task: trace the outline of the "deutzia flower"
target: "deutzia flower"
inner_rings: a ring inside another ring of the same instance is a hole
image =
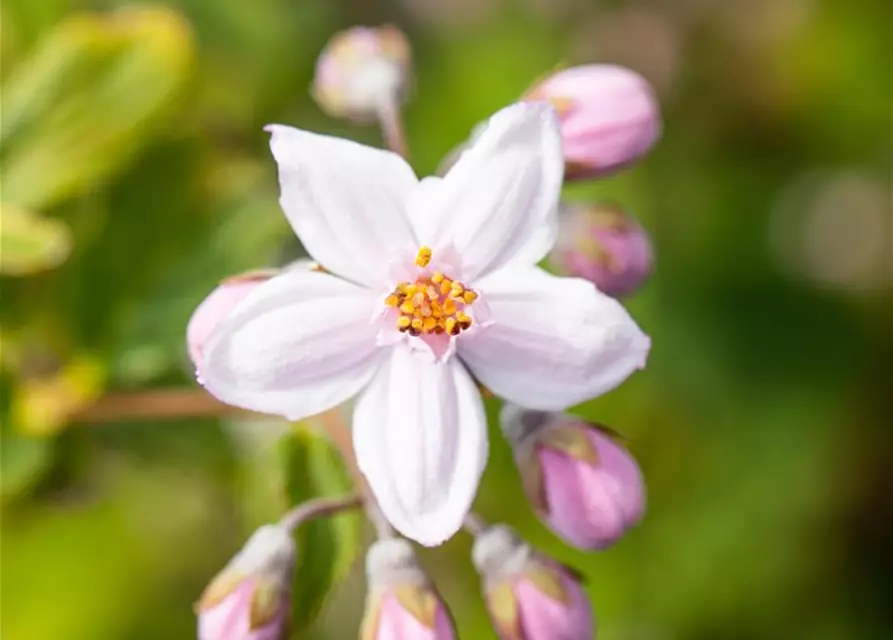
[[[446,540],[459,528],[475,496],[488,454],[486,420],[476,379],[497,394],[527,409],[561,410],[614,388],[644,363],[651,343],[620,305],[584,280],[555,277],[535,266],[553,247],[557,230],[557,207],[564,166],[557,117],[547,104],[517,104],[500,111],[444,178],[417,179],[405,160],[393,153],[280,125],[270,126],[272,152],[278,164],[282,207],[308,253],[329,272],[290,270],[261,284],[218,324],[205,346],[198,377],[212,394],[232,405],[297,420],[328,409],[359,393],[352,418],[357,461],[388,520],[404,535],[430,547]]]

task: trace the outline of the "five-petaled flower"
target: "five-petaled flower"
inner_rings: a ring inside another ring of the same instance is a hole
[[[535,266],[554,245],[564,162],[557,119],[551,107],[538,103],[512,105],[493,116],[485,130],[444,177],[419,180],[399,155],[344,140],[277,125],[270,126],[272,152],[278,164],[282,207],[307,251],[328,272],[288,271],[260,285],[220,322],[206,343],[197,374],[208,390],[226,403],[295,420],[324,411],[359,393],[352,418],[357,461],[389,521],[403,534],[425,545],[439,545],[458,529],[473,500],[488,454],[486,419],[476,379],[498,395],[527,408],[560,410],[608,391],[644,365],[650,343],[620,304],[584,280],[555,277]]]

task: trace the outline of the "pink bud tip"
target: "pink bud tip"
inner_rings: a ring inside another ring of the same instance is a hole
[[[223,283],[211,292],[200,304],[194,312],[187,326],[187,344],[189,355],[196,367],[201,364],[204,345],[219,322],[225,317],[263,281],[261,280],[246,280]]]
[[[199,613],[198,622],[198,640],[284,640],[286,634],[287,602],[283,601],[275,615],[263,624],[259,626],[252,624],[252,611],[257,589],[256,583],[250,580],[246,580],[221,601]]]
[[[626,448],[604,432],[579,422],[575,427],[591,447],[591,460],[561,449],[547,442],[538,443],[535,448],[535,455],[540,466],[545,510],[542,514],[550,528],[572,545],[584,549],[601,549],[611,546],[642,519],[645,507],[645,488],[640,468]]]
[[[554,568],[560,586],[561,598],[556,598],[556,593],[547,593],[535,581],[525,578],[518,580],[513,587],[517,600],[524,640],[593,640],[595,636],[595,622],[590,602],[579,583],[561,568]]]
[[[646,154],[658,140],[662,129],[659,108],[653,89],[643,77],[627,68],[611,65],[587,65],[564,69],[549,76],[534,87],[525,99],[549,101],[555,106],[560,116],[566,166],[566,179],[589,179],[607,175],[631,164]]]
[[[568,275],[589,280],[602,292],[615,297],[631,294],[643,286],[653,272],[653,249],[647,233],[633,218],[620,207],[612,203],[601,203],[592,205],[574,204],[562,204],[559,238],[549,259],[556,269]]]

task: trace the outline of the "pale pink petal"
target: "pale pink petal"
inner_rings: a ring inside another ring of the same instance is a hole
[[[227,640],[231,638],[246,638],[249,630],[250,612],[255,586],[252,580],[246,580],[231,593],[214,606],[200,612],[198,619],[198,640]]]
[[[451,623],[442,603],[438,603],[438,607],[435,616],[435,623],[432,629],[427,627],[402,606],[395,596],[390,594],[384,595],[379,621],[379,625],[375,640],[453,640],[454,635]]]
[[[458,352],[478,380],[496,394],[525,408],[545,410],[561,410],[612,390],[635,371],[644,367],[651,342],[617,301],[601,293],[590,283],[581,279],[556,277],[538,268],[505,269],[474,284],[487,301],[493,325],[458,341]]]
[[[510,264],[529,266],[541,260],[554,244],[557,233],[557,203],[562,183],[564,165],[557,117],[551,107],[537,103],[523,103],[510,106],[494,115],[482,133],[442,180],[427,180],[413,198],[410,212],[419,240],[437,250],[452,243],[462,258],[464,279],[472,279]]]
[[[370,286],[379,286],[384,282],[394,251],[415,245],[414,235],[405,214],[408,201],[417,184],[417,179],[408,164],[396,154],[362,145],[352,141],[312,133],[280,125],[266,127],[272,133],[271,148],[279,168],[281,195],[280,202],[292,226],[309,254],[328,270],[347,279]]]
[[[573,545],[585,549],[606,548],[619,540],[627,530],[641,519],[645,507],[644,484],[640,470],[633,457],[609,437],[594,430],[587,434],[596,450],[597,462],[593,465],[547,447],[539,447],[537,453],[541,466],[546,501],[548,505],[548,523]]]
[[[205,347],[203,366],[199,368],[200,381],[214,395],[228,404],[260,412],[282,415],[293,420],[318,413],[334,406],[352,396],[368,383],[379,364],[381,352],[374,342],[378,328],[370,320],[376,300],[372,292],[330,275],[317,272],[289,271],[262,284],[243,301],[216,329]]]
[[[386,517],[401,534],[429,546],[440,544],[458,530],[475,497],[481,474],[486,464],[488,448],[485,417],[479,391],[464,367],[454,358],[446,362],[434,362],[412,353],[405,345],[394,347],[392,356],[358,400],[354,416],[354,440],[358,464],[367,479]]]
[[[519,579],[515,585],[514,591],[517,598],[524,638],[558,640],[592,640],[595,636],[595,624],[590,603],[579,584],[564,574],[560,580],[565,591],[570,597],[568,604],[554,600],[540,591],[534,584],[523,578]]]

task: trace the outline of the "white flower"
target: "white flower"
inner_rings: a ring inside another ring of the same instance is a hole
[[[296,420],[328,409],[359,393],[352,422],[357,460],[386,516],[399,532],[427,546],[446,541],[460,526],[473,501],[488,454],[486,419],[475,378],[498,395],[530,409],[560,410],[610,390],[644,364],[651,343],[620,305],[584,280],[554,277],[535,266],[555,243],[563,164],[558,124],[552,108],[538,104],[516,104],[497,113],[479,138],[444,178],[419,181],[403,159],[392,153],[279,125],[270,126],[272,151],[279,168],[282,207],[309,254],[330,272],[288,271],[258,286],[215,329],[205,347],[198,374],[209,391],[227,403]]]

